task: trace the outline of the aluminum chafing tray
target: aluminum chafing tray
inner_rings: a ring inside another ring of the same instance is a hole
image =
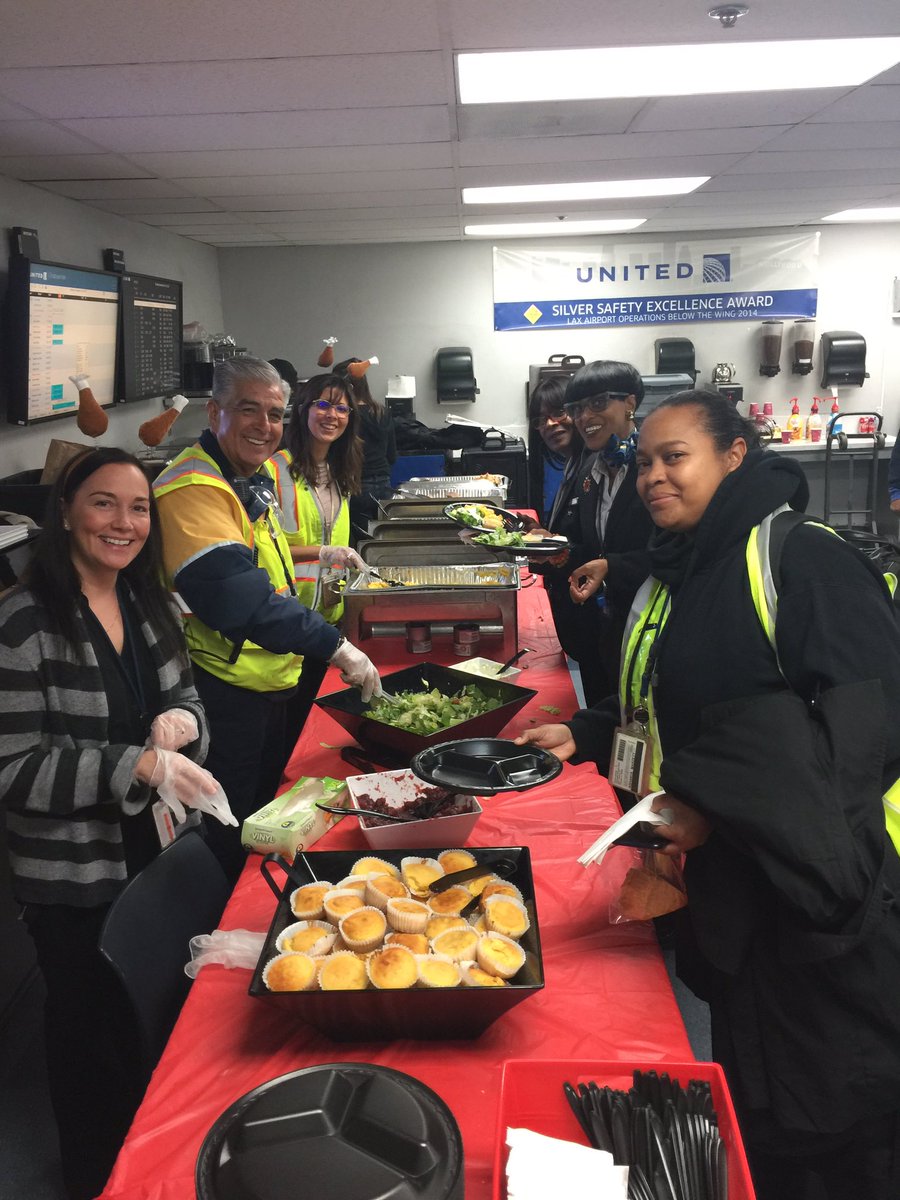
[[[459,565],[496,562],[496,555],[488,548],[476,545],[467,545],[461,542],[443,542],[428,544],[417,542],[389,542],[366,539],[358,543],[357,550],[367,565],[380,569],[385,566],[411,566],[445,564]]]
[[[513,563],[492,561],[482,564],[468,564],[387,566],[379,570],[379,574],[383,579],[396,581],[406,585],[402,591],[489,588],[517,589],[520,585],[519,568]],[[370,595],[387,589],[371,586],[372,582],[361,572],[344,588],[344,595],[361,594]],[[395,588],[390,590],[399,594],[401,589]]]
[[[398,518],[376,522],[370,526],[370,533],[376,540],[397,542],[407,540],[433,542],[448,542],[459,541],[458,533],[459,527],[444,516],[437,518]]]
[[[505,502],[508,493],[509,479],[504,475],[496,475],[500,483],[494,484],[482,476],[472,475],[455,475],[435,477],[413,477],[398,485],[395,494],[398,498],[409,497],[426,497],[445,500],[460,499],[497,499],[500,492],[500,499]],[[478,485],[483,485],[483,491],[477,492]]]

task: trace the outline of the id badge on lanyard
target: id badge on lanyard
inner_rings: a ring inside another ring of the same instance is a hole
[[[638,709],[631,721],[616,728],[613,739],[609,771],[609,780],[612,785],[630,792],[640,799],[651,791],[650,778],[652,755],[652,740],[647,723],[646,710]],[[643,714],[644,722],[640,719]]]

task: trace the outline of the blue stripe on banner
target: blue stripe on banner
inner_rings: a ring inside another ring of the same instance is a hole
[[[814,317],[817,312],[817,288],[790,290],[760,290],[712,293],[564,300],[533,300],[498,303],[494,304],[494,328],[499,331],[580,326],[589,327]]]

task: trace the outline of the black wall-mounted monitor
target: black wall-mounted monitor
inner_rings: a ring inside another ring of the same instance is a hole
[[[119,308],[119,275],[104,271],[30,259],[15,255],[10,258],[5,325],[8,394],[7,419],[12,424],[23,425],[74,415],[78,408],[78,391],[70,376],[83,374],[89,376],[91,390],[101,407],[109,407],[115,400],[116,349]]]
[[[174,395],[182,389],[182,282],[125,271],[121,275],[121,332],[119,346],[119,370],[116,396],[120,401],[127,402]]]

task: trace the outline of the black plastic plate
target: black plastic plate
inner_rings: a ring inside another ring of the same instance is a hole
[[[550,752],[532,745],[520,746],[510,740],[494,738],[469,738],[449,741],[424,749],[413,757],[410,766],[415,775],[429,783],[458,792],[487,796],[503,792],[527,790],[551,781],[561,772],[562,762]]]
[[[445,516],[463,528],[472,530],[476,532],[492,532],[489,527],[478,525],[472,525],[464,520],[459,515],[459,510],[470,507],[475,504],[488,508],[494,513],[500,516],[504,530],[508,532],[520,532],[524,527],[526,521],[518,514],[489,502],[467,500],[469,501],[458,501],[446,504],[443,510]]]

